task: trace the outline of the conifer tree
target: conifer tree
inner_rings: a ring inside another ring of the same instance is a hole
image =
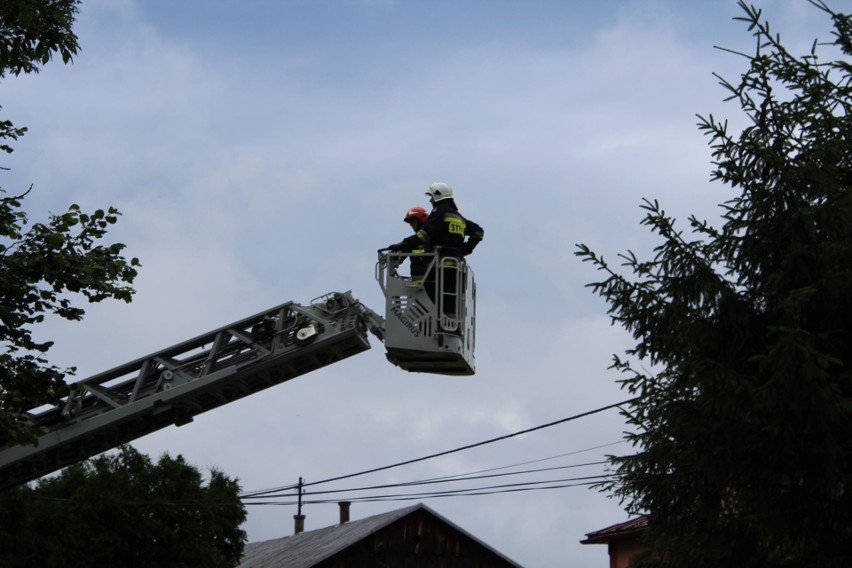
[[[833,37],[800,57],[789,52],[759,10],[740,0],[741,20],[757,40],[740,81],[719,80],[729,100],[738,103],[748,122],[740,133],[729,132],[727,121],[699,116],[699,127],[709,138],[712,157],[712,180],[729,186],[737,195],[721,205],[720,227],[692,216],[684,233],[656,201],[645,200],[643,224],[659,235],[660,242],[649,261],[629,252],[620,255],[625,269],[615,268],[584,244],[575,253],[604,274],[591,288],[608,302],[611,319],[631,332],[637,344],[622,356],[615,356],[613,367],[622,372],[622,386],[638,398],[625,409],[635,453],[613,458],[617,479],[603,488],[622,500],[630,513],[649,515],[646,540],[653,550],[643,561],[649,566],[694,567],[829,567],[852,566],[852,99],[852,19],[819,0],[808,1],[831,21]]]

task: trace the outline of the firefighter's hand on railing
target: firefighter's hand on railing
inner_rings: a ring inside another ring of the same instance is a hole
[[[399,252],[404,249],[404,245],[401,243],[396,243],[398,244],[393,244],[383,248],[377,250],[379,254],[386,252]]]
[[[390,247],[385,247],[377,250],[378,256],[378,267],[387,267],[389,264],[390,256],[389,258]]]

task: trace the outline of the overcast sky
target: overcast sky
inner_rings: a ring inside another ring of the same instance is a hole
[[[84,323],[47,322],[38,333],[55,341],[51,363],[78,367],[81,379],[288,301],[305,304],[329,291],[347,291],[378,312],[385,304],[374,278],[375,250],[410,234],[401,217],[410,206],[427,205],[423,192],[432,180],[450,183],[462,212],[485,228],[486,238],[470,259],[478,284],[477,374],[465,379],[403,372],[386,362],[381,344],[362,354],[138,440],[133,446],[152,456],[180,454],[203,471],[215,467],[239,479],[245,492],[316,481],[426,456],[580,414],[627,399],[608,364],[632,342],[606,315],[607,306],[584,286],[599,276],[574,256],[575,243],[585,243],[610,260],[629,249],[645,254],[658,242],[640,224],[642,198],[657,199],[684,224],[689,213],[715,220],[731,189],[709,182],[711,152],[696,125],[698,114],[743,121],[712,73],[736,81],[746,61],[713,46],[751,52],[754,44],[734,0],[549,0],[416,1],[412,0],[212,0],[202,3],[167,0],[84,0],[75,29],[82,49],[72,65],[50,64],[38,75],[6,78],[0,85],[2,116],[30,129],[3,161],[1,184],[10,194],[34,186],[25,204],[34,222],[76,203],[89,210],[114,205],[124,214],[110,234],[143,262],[134,302],[90,306]],[[423,500],[428,506],[525,567],[607,566],[606,547],[579,545],[585,534],[629,518],[617,501],[582,485],[569,488]],[[316,488],[347,489],[504,468],[500,473],[599,462],[605,454],[631,451],[621,440],[626,425],[613,410],[468,451]],[[804,0],[758,1],[791,52],[802,55],[816,37],[828,39],[828,20]],[[248,537],[256,541],[292,534],[295,506],[249,506]],[[602,464],[480,481],[478,486],[602,475],[606,468]],[[307,531],[336,523],[336,505],[307,505]],[[354,502],[352,519],[411,505],[412,501]],[[335,497],[355,499],[364,493],[342,492]]]

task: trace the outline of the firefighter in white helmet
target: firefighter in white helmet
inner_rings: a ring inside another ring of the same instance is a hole
[[[469,255],[484,237],[484,231],[480,225],[461,215],[454,200],[452,188],[444,182],[435,182],[430,184],[426,192],[430,199],[433,209],[425,223],[415,234],[388,248],[393,251],[409,250],[419,245],[425,247],[429,250],[439,247],[440,256],[454,256],[458,257]]]

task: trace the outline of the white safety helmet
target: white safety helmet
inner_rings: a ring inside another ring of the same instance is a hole
[[[433,202],[438,202],[445,199],[449,199],[453,197],[453,192],[451,187],[447,184],[443,182],[435,182],[430,184],[426,193],[430,197]]]

